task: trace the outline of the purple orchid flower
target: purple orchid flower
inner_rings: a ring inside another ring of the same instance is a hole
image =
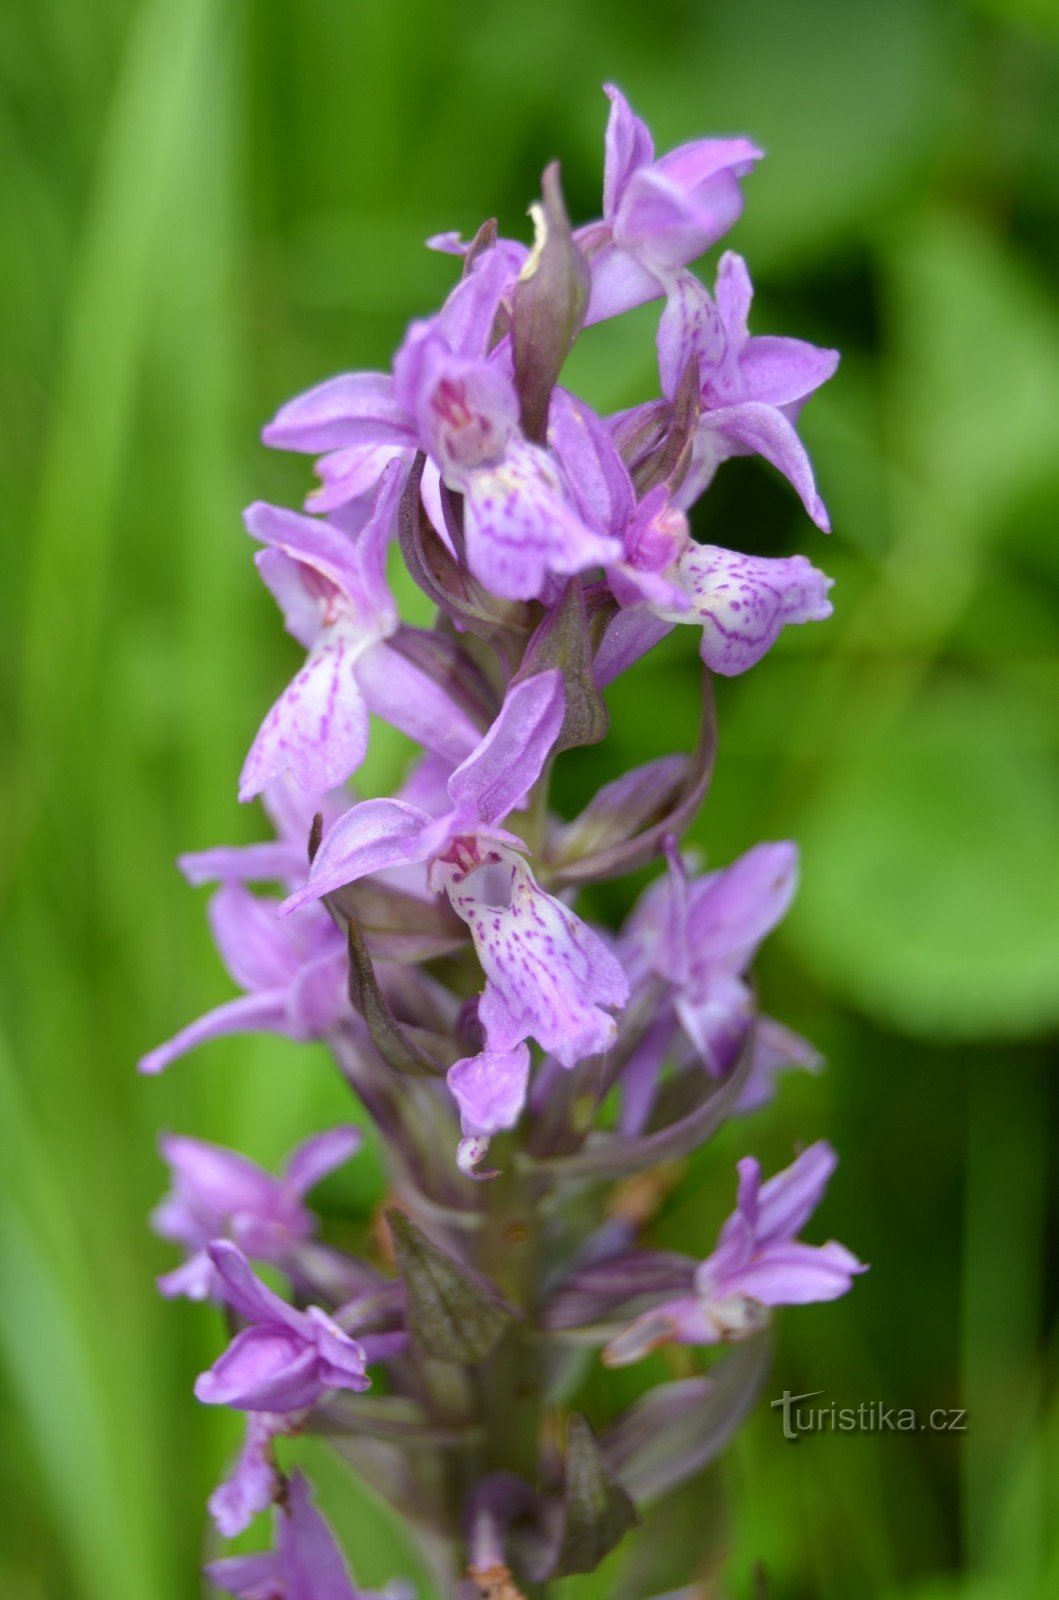
[[[247,530],[269,547],[256,557],[260,573],[282,608],[289,631],[310,651],[307,662],[268,714],[246,760],[240,782],[240,800],[249,800],[286,772],[307,792],[319,794],[345,781],[360,765],[367,750],[369,710],[384,716],[397,728],[454,762],[462,758],[477,740],[477,730],[434,680],[386,643],[398,626],[397,611],[385,577],[386,550],[395,525],[400,486],[398,469],[389,465],[383,475],[368,522],[353,539],[335,526],[260,503],[246,512]]]
[[[708,1070],[717,1076],[728,1069],[745,1035],[754,1011],[753,995],[743,979],[761,942],[785,916],[796,890],[798,858],[796,845],[786,842],[757,845],[727,868],[689,881],[682,858],[671,852],[669,875],[648,887],[627,922],[622,943],[623,962],[633,983],[650,973],[666,982],[679,1022]]]
[[[394,462],[400,480],[421,445],[414,416],[396,392],[394,380],[388,373],[347,373],[326,381],[284,405],[263,432],[264,442],[270,446],[317,455],[316,469],[323,486],[307,498],[307,509],[332,512],[359,500],[372,490],[387,466]],[[527,251],[504,240],[483,253],[451,293],[437,316],[414,326],[421,332],[435,330],[454,355],[480,360],[488,354],[498,313],[510,296]]]
[[[650,1113],[663,1067],[670,1058],[680,1065],[698,1062],[715,1078],[727,1074],[737,1060],[753,1023],[749,1071],[734,1111],[743,1115],[771,1098],[777,1073],[786,1066],[817,1070],[822,1060],[809,1043],[770,1018],[757,1015],[755,998],[744,977],[761,942],[783,918],[793,898],[797,880],[797,849],[791,842],[756,846],[727,868],[689,881],[683,859],[671,848],[668,875],[647,888],[626,923],[619,950],[635,996],[648,996],[661,980],[666,993],[623,1071],[622,1130],[629,1135],[642,1130]]]
[[[348,1012],[346,942],[330,917],[320,908],[309,908],[295,919],[279,920],[276,900],[252,895],[241,883],[224,883],[208,904],[213,936],[227,969],[246,993],[211,1010],[141,1059],[138,1070],[149,1075],[161,1072],[174,1060],[208,1040],[245,1032],[273,1032],[304,1041],[325,1037]]]
[[[801,405],[836,369],[834,352],[748,332],[752,286],[739,256],[723,255],[712,294],[687,269],[734,225],[759,150],[745,138],[699,140],[662,155],[618,89],[610,88],[602,220],[571,232],[555,165],[544,173],[532,249],[482,225],[469,245],[448,234],[431,243],[463,259],[461,276],[436,314],[410,324],[389,371],[338,375],[281,408],[264,440],[315,457],[319,479],[301,514],[258,502],[246,514],[261,574],[306,659],[265,719],[242,768],[240,799],[262,795],[276,838],[182,857],[190,882],[216,884],[209,910],[221,956],[242,991],[143,1058],[151,1073],[205,1040],[255,1028],[325,1044],[380,1138],[394,1205],[392,1262],[317,1239],[306,1191],[358,1146],[357,1130],[341,1126],[300,1144],[278,1175],[199,1139],[162,1138],[172,1179],[153,1226],[182,1249],[183,1264],[159,1280],[162,1293],[219,1300],[229,1321],[229,1347],[195,1383],[199,1400],[244,1413],[244,1444],[209,1503],[218,1530],[232,1537],[273,1506],[275,1549],[210,1565],[209,1579],[243,1600],[364,1600],[302,1476],[284,1477],[280,1439],[309,1432],[349,1461],[421,1533],[444,1591],[532,1592],[594,1569],[635,1521],[637,1508],[688,1481],[715,1455],[751,1401],[767,1350],[756,1334],[775,1305],[836,1298],[865,1267],[839,1244],[807,1245],[800,1237],[835,1163],[820,1143],[766,1184],[754,1159],[739,1162],[738,1203],[706,1261],[637,1244],[682,1164],[729,1118],[767,1100],[782,1068],[819,1064],[812,1047],[759,1011],[748,973],[759,944],[788,909],[797,873],[794,845],[766,844],[701,877],[678,854],[712,774],[714,728],[707,672],[695,751],[625,769],[564,822],[551,811],[551,761],[574,748],[574,783],[610,719],[598,692],[680,622],[696,626],[709,673],[740,674],[762,658],[786,626],[828,617],[830,580],[801,556],[771,560],[695,542],[688,512],[723,458],[757,452],[786,475],[821,528],[828,523],[797,428]],[[608,418],[557,384],[583,324],[659,300],[656,396]],[[665,1343],[748,1342],[704,1377],[655,1387],[601,1435],[573,1414],[576,1347],[607,1342],[604,1359],[619,1366]],[[638,871],[664,850],[670,868],[613,934],[577,915],[579,890]],[[404,784],[364,801],[346,786],[367,753],[372,716],[410,737],[416,749]],[[395,556],[436,611],[432,627],[403,623],[386,572]],[[518,1182],[475,1190],[491,1141],[503,1135]],[[679,1581],[649,1549],[633,1559],[646,1594]],[[505,1434],[516,1401],[533,1419],[513,1457]],[[438,1408],[434,1368],[443,1384],[460,1402]],[[535,1359],[542,1330],[555,1359]]]
[[[200,1375],[195,1384],[195,1396],[205,1404],[221,1404],[252,1412],[297,1412],[315,1405],[325,1393],[339,1388],[361,1393],[371,1386],[365,1370],[367,1356],[362,1346],[343,1331],[320,1307],[310,1306],[306,1311],[295,1310],[256,1278],[244,1255],[235,1244],[221,1239],[208,1248],[226,1304],[250,1323],[233,1341],[211,1369]]]
[[[656,160],[651,134],[614,85],[604,86],[612,105],[606,135],[602,222],[580,230],[577,237],[592,266],[592,291],[587,321],[594,324],[658,297],[678,270],[701,256],[735,224],[744,209],[740,183],[764,153],[744,137],[690,141]]]
[[[180,1267],[157,1280],[161,1292],[168,1297],[183,1296],[199,1300],[218,1295],[221,1287],[207,1247],[221,1237],[234,1241],[249,1258],[283,1266],[297,1246],[314,1236],[317,1221],[303,1203],[305,1192],[358,1151],[362,1140],[361,1129],[347,1124],[313,1136],[299,1144],[287,1159],[282,1177],[277,1178],[234,1150],[184,1136],[162,1135],[159,1148],[172,1173],[173,1186],[152,1215],[153,1228],[162,1237],[182,1246],[188,1257]]]
[[[750,335],[747,326],[753,291],[744,258],[730,251],[722,255],[717,274],[715,300],[692,273],[682,272],[672,282],[657,334],[662,392],[672,400],[689,363],[697,364],[701,409],[691,466],[678,495],[679,504],[690,505],[709,484],[720,462],[736,455],[761,454],[791,482],[810,516],[824,532],[831,530],[827,512],[817,492],[811,462],[793,426],[803,404],[838,369],[839,353],[796,339]]]
[[[586,525],[578,515],[571,490],[552,454],[524,438],[519,425],[519,404],[512,379],[498,361],[470,360],[454,354],[441,336],[430,324],[414,327],[395,364],[395,383],[416,417],[418,433],[444,484],[463,496],[463,526],[467,563],[472,573],[492,592],[507,599],[524,600],[544,595],[553,576],[566,576],[605,564],[621,555],[617,544]]]
[[[566,1065],[605,1049],[614,1038],[615,1021],[603,1007],[624,1005],[628,987],[619,963],[600,938],[561,903],[541,890],[521,854],[525,842],[500,826],[523,802],[542,770],[564,721],[564,692],[561,672],[548,671],[513,685],[490,732],[448,780],[449,812],[438,819],[400,799],[370,800],[352,808],[324,838],[314,860],[307,884],[284,902],[283,910],[291,910],[371,873],[403,864],[426,863],[429,888],[444,892],[469,927],[488,982],[478,1009],[491,1048],[507,1052],[531,1035]]]
[[[832,1241],[816,1248],[795,1238],[821,1199],[838,1157],[824,1140],[804,1151],[791,1166],[762,1185],[759,1163],[751,1156],[740,1161],[737,1209],[723,1226],[715,1251],[696,1270],[693,1295],[666,1302],[639,1317],[607,1346],[603,1356],[608,1365],[622,1365],[638,1360],[659,1345],[670,1342],[706,1345],[746,1338],[765,1325],[770,1307],[832,1300],[849,1291],[854,1276],[868,1269],[843,1246]]]
[[[335,379],[286,406],[265,433],[266,442],[289,448],[328,452],[318,466],[329,491],[313,504],[333,506],[364,484],[387,450],[407,457],[414,448],[424,450],[445,485],[464,496],[464,534],[469,570],[494,593],[513,600],[540,597],[554,575],[564,576],[597,566],[620,554],[616,546],[580,521],[560,470],[548,451],[526,440],[519,427],[519,403],[512,378],[509,341],[491,343],[498,311],[514,289],[520,258],[504,245],[489,250],[473,266],[436,317],[413,324],[397,356],[392,379],[375,374]],[[349,477],[348,452],[357,454],[356,479]],[[403,475],[400,466],[387,465],[396,483]],[[444,522],[434,507],[434,518],[444,538]],[[425,484],[423,493],[432,501],[435,491]]]
[[[230,1557],[210,1563],[205,1570],[210,1581],[226,1593],[244,1600],[413,1600],[413,1591],[405,1585],[390,1585],[384,1593],[372,1596],[357,1587],[331,1530],[314,1505],[307,1480],[299,1472],[291,1476],[276,1512],[276,1545],[274,1551]]]
[[[608,564],[607,579],[612,592],[624,609],[611,623],[596,658],[596,675],[600,685],[611,681],[680,622],[701,626],[700,657],[711,670],[728,677],[746,671],[763,657],[786,625],[826,619],[833,609],[827,595],[832,581],[801,555],[785,558],[755,557],[692,541],[685,514],[660,483],[640,500],[608,426],[589,406],[559,389],[553,398],[550,437],[572,483],[581,515],[591,525],[621,541],[622,559]]]

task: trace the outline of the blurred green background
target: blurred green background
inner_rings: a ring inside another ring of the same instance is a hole
[[[1059,223],[1058,12],[1047,0],[652,0],[539,0],[531,7],[431,0],[228,0],[15,0],[0,11],[0,496],[8,577],[3,587],[3,689],[17,743],[3,764],[3,1004],[0,1016],[0,1595],[17,1600],[171,1600],[197,1593],[205,1499],[239,1430],[191,1400],[191,1378],[215,1354],[220,1330],[208,1309],[158,1303],[151,1278],[172,1261],[144,1224],[164,1179],[152,1142],[163,1125],[236,1144],[266,1161],[347,1104],[321,1053],[265,1039],[212,1045],[156,1083],[133,1075],[136,1055],[230,992],[209,945],[200,903],[169,865],[177,850],[260,835],[260,819],[237,808],[234,780],[253,731],[295,657],[252,570],[238,512],[254,496],[298,502],[309,470],[259,448],[255,432],[282,399],[337,369],[384,364],[406,321],[443,297],[453,265],[420,248],[426,234],[491,216],[521,234],[543,162],[560,155],[570,207],[580,221],[598,209],[606,77],[621,83],[664,147],[704,132],[749,132],[768,149],[735,236],[759,284],[755,326],[842,346],[844,364],[803,420],[837,532],[825,542],[778,479],[755,461],[725,465],[697,523],[706,538],[761,552],[804,550],[836,577],[834,621],[787,637],[763,666],[720,689],[721,765],[697,837],[716,862],[765,837],[796,836],[805,853],[798,909],[760,964],[765,1002],[827,1051],[827,1075],[789,1080],[768,1112],[711,1146],[660,1223],[660,1236],[705,1249],[730,1202],[733,1160],[747,1148],[780,1165],[796,1141],[828,1134],[844,1157],[814,1236],[838,1235],[874,1266],[847,1301],[785,1317],[770,1392],[825,1390],[823,1402],[966,1407],[966,1435],[822,1437],[787,1445],[765,1402],[726,1459],[730,1593],[749,1596],[756,1561],[796,1600],[986,1600],[1059,1595],[1059,1406],[1055,1394],[1055,1203],[1047,1156],[1055,1106],[1046,1049],[1059,1017],[1056,707],[1059,702],[1059,344],[1054,286]],[[616,691],[614,743],[570,762],[573,789],[691,739],[695,649],[683,631]],[[654,391],[649,312],[586,338],[575,376],[598,405],[617,408]],[[327,1485],[363,1580],[414,1570],[390,1521],[332,1474]],[[365,1213],[379,1185],[371,1155],[328,1184],[332,1209]],[[368,782],[389,785],[401,755],[377,738]]]

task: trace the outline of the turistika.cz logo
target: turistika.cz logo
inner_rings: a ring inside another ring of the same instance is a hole
[[[967,1431],[967,1414],[965,1410],[953,1408],[933,1408],[926,1412],[913,1408],[903,1408],[876,1401],[864,1401],[855,1406],[840,1406],[837,1402],[816,1406],[806,1403],[819,1399],[826,1391],[815,1391],[796,1395],[785,1390],[781,1396],[771,1401],[771,1407],[781,1412],[783,1437],[795,1442],[805,1434],[876,1433],[898,1432],[903,1433],[961,1433]]]

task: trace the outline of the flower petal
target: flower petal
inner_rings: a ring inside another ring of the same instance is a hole
[[[263,582],[275,600],[283,616],[286,629],[306,650],[311,649],[323,631],[321,598],[327,588],[333,595],[341,592],[331,579],[318,576],[308,565],[275,548],[268,548],[254,553],[254,563]]]
[[[492,592],[504,598],[525,600],[540,596],[549,577],[574,574],[621,559],[621,545],[586,525],[570,501],[555,465],[546,450],[520,439],[510,441],[502,459],[479,467],[463,476],[457,486],[465,493],[465,533],[468,565],[476,577]]]
[[[320,457],[316,464],[316,471],[322,483],[306,497],[306,509],[317,514],[334,511],[372,492],[388,463],[397,459],[404,468],[412,462],[412,450],[406,445],[390,443],[358,445],[345,449],[332,451]]]
[[[280,1517],[278,1546],[288,1586],[284,1600],[370,1600],[357,1590],[335,1538],[324,1518],[313,1504],[308,1482],[300,1472],[290,1478],[286,1500],[286,1511]]]
[[[203,1250],[197,1252],[172,1271],[156,1278],[156,1286],[160,1294],[167,1299],[183,1297],[197,1302],[204,1301],[212,1297],[216,1291],[217,1281],[215,1270],[207,1253]]]
[[[277,1179],[239,1152],[192,1137],[164,1134],[159,1138],[159,1148],[180,1193],[185,1195],[198,1214],[206,1213],[219,1223],[236,1213],[244,1211],[266,1216],[283,1203],[281,1187]],[[161,1225],[157,1231],[171,1237]],[[204,1244],[210,1241],[203,1239],[195,1242]]]
[[[512,892],[508,906],[487,905],[475,897],[472,876],[462,888],[450,886],[448,892],[453,906],[469,926],[487,982],[478,1011],[492,1049],[509,1049],[531,1036],[568,1068],[582,1058],[605,1051],[616,1037],[616,1022],[603,1007],[625,1005],[629,987],[620,963],[596,933],[557,900],[541,891],[524,860],[506,851]]]
[[[270,1324],[248,1328],[239,1333],[215,1364],[199,1376],[194,1387],[195,1397],[205,1404],[222,1404],[241,1410],[286,1412],[312,1405],[324,1390],[317,1376],[316,1351],[293,1331],[280,1325]]]
[[[605,243],[590,255],[591,291],[584,325],[592,326],[659,298],[665,293],[665,283],[661,277],[639,261],[629,251],[614,243]],[[581,229],[576,237],[580,241],[586,231]]]
[[[839,363],[839,352],[819,347],[801,340],[784,337],[757,336],[749,339],[740,356],[740,368],[748,399],[779,407],[802,400],[834,375]]]
[[[723,253],[718,264],[715,287],[716,302],[728,338],[738,348],[742,348],[748,338],[748,321],[753,298],[753,287],[745,259],[735,251],[728,250]]]
[[[502,822],[522,801],[539,777],[561,729],[565,710],[565,696],[562,672],[550,669],[513,685],[507,693],[495,722],[470,756],[453,773],[448,782],[448,791],[457,813],[487,826]]]
[[[294,979],[304,960],[305,940],[278,920],[276,902],[253,894],[241,883],[225,883],[211,898],[208,911],[214,941],[231,975],[242,988],[250,992],[283,989]]]
[[[286,1596],[283,1587],[284,1577],[279,1559],[275,1552],[264,1552],[221,1558],[207,1564],[203,1570],[212,1585],[239,1600],[273,1600],[276,1595]],[[211,1498],[210,1509],[221,1532],[226,1532]],[[228,1515],[223,1499],[220,1506],[221,1517]],[[221,1496],[227,1485],[222,1485],[214,1497]],[[238,1521],[239,1511],[233,1510],[232,1514]]]
[[[399,651],[383,642],[360,657],[356,670],[357,680],[370,711],[433,753],[454,764],[465,759],[480,739],[480,731],[440,684]]]
[[[362,372],[342,375],[326,381],[284,405],[262,433],[263,442],[273,447],[306,452],[328,451],[366,444],[415,444],[408,416],[395,398],[392,378],[382,373]]]
[[[758,1016],[755,1023],[750,1070],[734,1108],[734,1114],[745,1115],[769,1103],[774,1096],[778,1074],[785,1069],[796,1068],[811,1072],[818,1072],[823,1066],[823,1058],[809,1042],[768,1016]]]
[[[706,665],[722,675],[735,675],[752,667],[774,643],[785,625],[826,619],[833,609],[826,595],[832,581],[800,555],[788,558],[753,557],[707,545],[691,545],[668,575],[690,599],[690,611],[652,607],[666,622],[699,622],[704,626],[700,653]]]
[[[633,113],[625,96],[615,85],[604,84],[604,92],[612,102],[605,137],[605,157],[603,191],[603,210],[605,218],[612,219],[629,179],[636,170],[651,163],[654,157],[654,147],[652,137],[645,123]]]
[[[308,900],[316,899],[371,873],[424,858],[420,848],[421,838],[433,821],[426,812],[401,800],[380,798],[366,801],[352,807],[326,834],[313,861],[308,883],[289,897],[282,905],[281,912],[286,915]]]
[[[815,481],[808,455],[791,423],[776,407],[752,401],[715,409],[705,413],[700,423],[700,430],[717,437],[736,449],[760,455],[778,469],[793,485],[810,516],[824,532],[831,531],[826,509],[816,490]]]
[[[734,354],[719,309],[702,282],[691,272],[680,272],[668,283],[666,303],[657,331],[657,347],[662,390],[667,397],[673,398],[686,367],[693,360],[709,371],[715,384],[723,379],[734,386],[739,380]]]
[[[475,1056],[460,1059],[448,1070],[447,1084],[459,1107],[464,1135],[491,1136],[516,1124],[525,1102],[530,1066],[530,1054],[526,1043],[520,1043],[510,1050],[488,1049]]]
[[[251,536],[272,549],[280,552],[299,565],[319,574],[344,594],[349,594],[356,577],[353,541],[339,529],[326,521],[259,501],[250,505],[244,513],[244,524]]]
[[[332,1171],[355,1155],[363,1143],[363,1130],[347,1123],[312,1136],[301,1142],[290,1154],[284,1168],[284,1185],[301,1197]]]
[[[650,168],[640,169],[630,177],[614,220],[614,241],[637,255],[646,264],[672,272],[697,259],[736,224],[744,206],[737,167],[747,163],[725,164],[725,153],[733,149],[754,149],[743,141],[707,141],[675,151]],[[697,149],[704,153],[698,158],[687,153]],[[706,171],[717,162],[722,163],[712,171]]]
[[[833,1242],[817,1247],[794,1241],[774,1244],[759,1253],[739,1275],[739,1291],[762,1305],[790,1305],[832,1300],[847,1292],[851,1286],[852,1277],[868,1269],[842,1246]]]
[[[233,1034],[249,1032],[265,1032],[288,1033],[286,991],[267,991],[239,997],[213,1009],[184,1028],[172,1038],[142,1057],[138,1064],[138,1071],[148,1075],[160,1073],[175,1060],[209,1040]]]
[[[610,623],[595,658],[594,669],[597,685],[601,688],[605,687],[638,661],[672,630],[673,621],[661,618],[655,610],[644,604],[619,611]]]
[[[286,772],[307,792],[321,792],[342,783],[360,766],[367,749],[369,726],[367,712],[353,669],[360,651],[337,631],[331,629],[268,713],[243,766],[238,797],[246,802]]]
[[[818,1141],[803,1152],[789,1167],[766,1182],[758,1193],[756,1231],[759,1242],[763,1243],[778,1239],[789,1238],[798,1233],[819,1204],[837,1164],[837,1156],[827,1141]]]
[[[435,322],[435,326],[453,352],[465,358],[482,360],[488,355],[492,346],[495,320],[502,303],[511,293],[528,253],[525,246],[513,241],[499,240],[490,249],[477,256],[470,270],[452,290]]]
[[[797,886],[798,847],[789,841],[759,843],[729,866],[692,884],[688,895],[687,938],[693,973],[705,975],[713,965],[722,962],[731,970],[743,972],[761,941],[782,919],[789,908]]]
[[[283,1416],[266,1413],[250,1413],[247,1419],[245,1440],[232,1473],[212,1494],[207,1506],[218,1530],[225,1538],[233,1538],[246,1529],[257,1514],[266,1509],[278,1496],[281,1486],[272,1451],[273,1437],[285,1431],[286,1423]],[[245,1586],[241,1589],[230,1582],[236,1562],[262,1563],[261,1574],[243,1572],[242,1576],[256,1582],[258,1577],[274,1576],[275,1555],[235,1558],[229,1563],[215,1563],[215,1569],[228,1569],[228,1580],[210,1568],[215,1581],[235,1594],[250,1592]]]
[[[176,863],[186,879],[193,887],[212,882],[278,882],[286,880],[293,874],[300,876],[307,859],[304,842],[296,844],[277,840],[248,846],[221,847],[182,854]]]
[[[209,1253],[220,1279],[225,1301],[239,1314],[252,1322],[285,1327],[304,1339],[304,1316],[271,1290],[255,1275],[242,1251],[229,1241],[215,1240],[209,1248]]]
[[[601,532],[621,538],[636,511],[636,497],[628,471],[616,447],[610,430],[604,420],[584,402],[561,387],[553,391],[549,413],[548,442],[560,459],[573,500],[584,521]]]

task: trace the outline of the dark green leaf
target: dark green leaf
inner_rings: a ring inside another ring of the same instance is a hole
[[[589,1423],[577,1412],[569,1419],[564,1494],[565,1519],[563,1535],[555,1570],[557,1575],[592,1572],[637,1522],[635,1507],[626,1491],[612,1475]]]
[[[488,1354],[517,1313],[506,1303],[492,1284],[432,1242],[404,1213],[391,1209],[386,1215],[392,1232],[398,1267],[408,1294],[408,1322],[414,1338],[425,1354],[441,1360],[460,1362],[478,1362]]]

